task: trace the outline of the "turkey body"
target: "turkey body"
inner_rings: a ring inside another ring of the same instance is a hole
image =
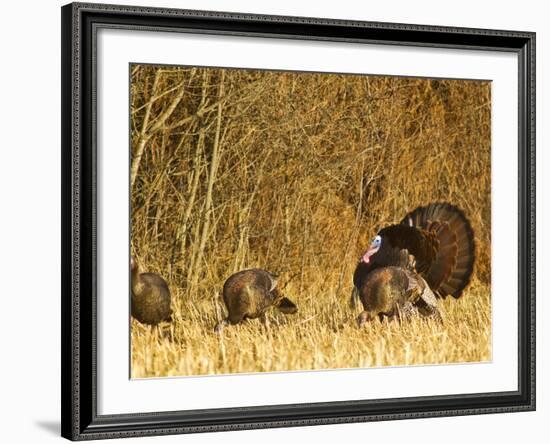
[[[474,234],[469,222],[461,210],[449,203],[434,203],[424,207],[420,207],[405,216],[400,224],[388,226],[379,231],[369,248],[360,259],[353,276],[354,288],[352,298],[359,297],[364,309],[358,319],[360,326],[377,315],[381,318],[397,316],[406,318],[413,314],[418,314],[442,320],[441,314],[437,307],[437,299],[450,295],[456,298],[461,296],[471,277],[475,259]]]
[[[374,269],[359,289],[358,294],[364,309],[358,319],[359,326],[373,319],[373,315],[377,315],[382,320],[385,316],[390,318],[397,316],[401,319],[418,314],[435,318],[442,322],[442,316],[437,307],[437,299],[423,278],[414,272],[400,267],[391,266]]]
[[[132,258],[131,275],[131,313],[133,317],[143,324],[156,325],[165,321],[171,321],[171,297],[169,288],[166,282],[162,277],[155,273],[141,273]]]
[[[220,331],[226,325],[230,324],[234,325],[246,319],[253,319],[265,316],[266,311],[271,307],[276,307],[282,312],[286,314],[296,313],[297,309],[294,303],[287,298],[283,296],[277,288],[277,279],[275,275],[263,269],[249,269],[235,273],[226,280],[223,287],[223,300],[228,312],[228,316],[217,325],[215,330]]]

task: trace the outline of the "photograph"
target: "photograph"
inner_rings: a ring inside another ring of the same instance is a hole
[[[492,360],[491,228],[491,80],[482,79],[456,79],[153,64],[129,63],[129,173],[130,207],[130,242],[128,246],[130,377],[135,379],[171,377],[455,364],[469,365]]]

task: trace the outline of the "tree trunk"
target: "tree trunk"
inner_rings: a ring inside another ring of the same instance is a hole
[[[213,214],[213,190],[216,178],[220,155],[220,138],[222,118],[224,89],[225,70],[221,70],[221,75],[220,84],[218,90],[218,99],[215,135],[212,150],[212,154],[208,178],[207,190],[205,200],[205,206],[203,216],[203,224],[197,259],[195,263],[195,268],[191,285],[191,290],[194,291],[198,282],[206,245],[209,234],[210,225]]]

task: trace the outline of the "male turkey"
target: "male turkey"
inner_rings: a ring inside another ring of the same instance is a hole
[[[436,300],[451,295],[456,298],[460,297],[471,278],[475,258],[474,233],[468,220],[462,211],[449,203],[433,203],[424,207],[420,207],[405,216],[401,223],[382,228],[360,259],[353,276],[354,288],[352,295],[352,303],[357,297],[361,300],[364,310],[358,318],[358,324],[362,325],[376,314],[381,318],[394,316],[407,317],[414,313],[441,319]]]
[[[164,321],[171,321],[171,297],[169,288],[166,282],[162,277],[155,273],[141,273],[137,262],[131,257],[131,315],[140,322],[145,324],[154,325]]]
[[[266,311],[271,307],[277,307],[283,314],[292,314],[297,312],[297,308],[295,304],[287,298],[283,296],[277,288],[277,278],[274,274],[262,269],[248,269],[236,273],[230,276],[224,283],[222,296],[228,312],[228,316],[215,326],[215,331],[220,333],[224,326],[230,324],[234,325],[246,319],[252,319],[260,317],[265,321]]]

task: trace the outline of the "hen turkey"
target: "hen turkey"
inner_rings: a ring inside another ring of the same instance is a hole
[[[142,273],[138,265],[135,260],[131,257],[131,313],[133,317],[143,324],[155,325],[165,321],[171,321],[172,310],[171,309],[171,297],[169,288],[165,280],[159,275],[155,273]]]
[[[277,278],[274,274],[262,269],[248,269],[236,273],[229,277],[224,284],[223,289],[223,299],[228,312],[228,316],[215,326],[215,331],[220,332],[224,326],[230,324],[234,325],[246,319],[265,318],[265,314],[268,309],[273,306],[283,313],[288,314],[296,313],[297,309],[296,305],[282,294],[277,287]]]

